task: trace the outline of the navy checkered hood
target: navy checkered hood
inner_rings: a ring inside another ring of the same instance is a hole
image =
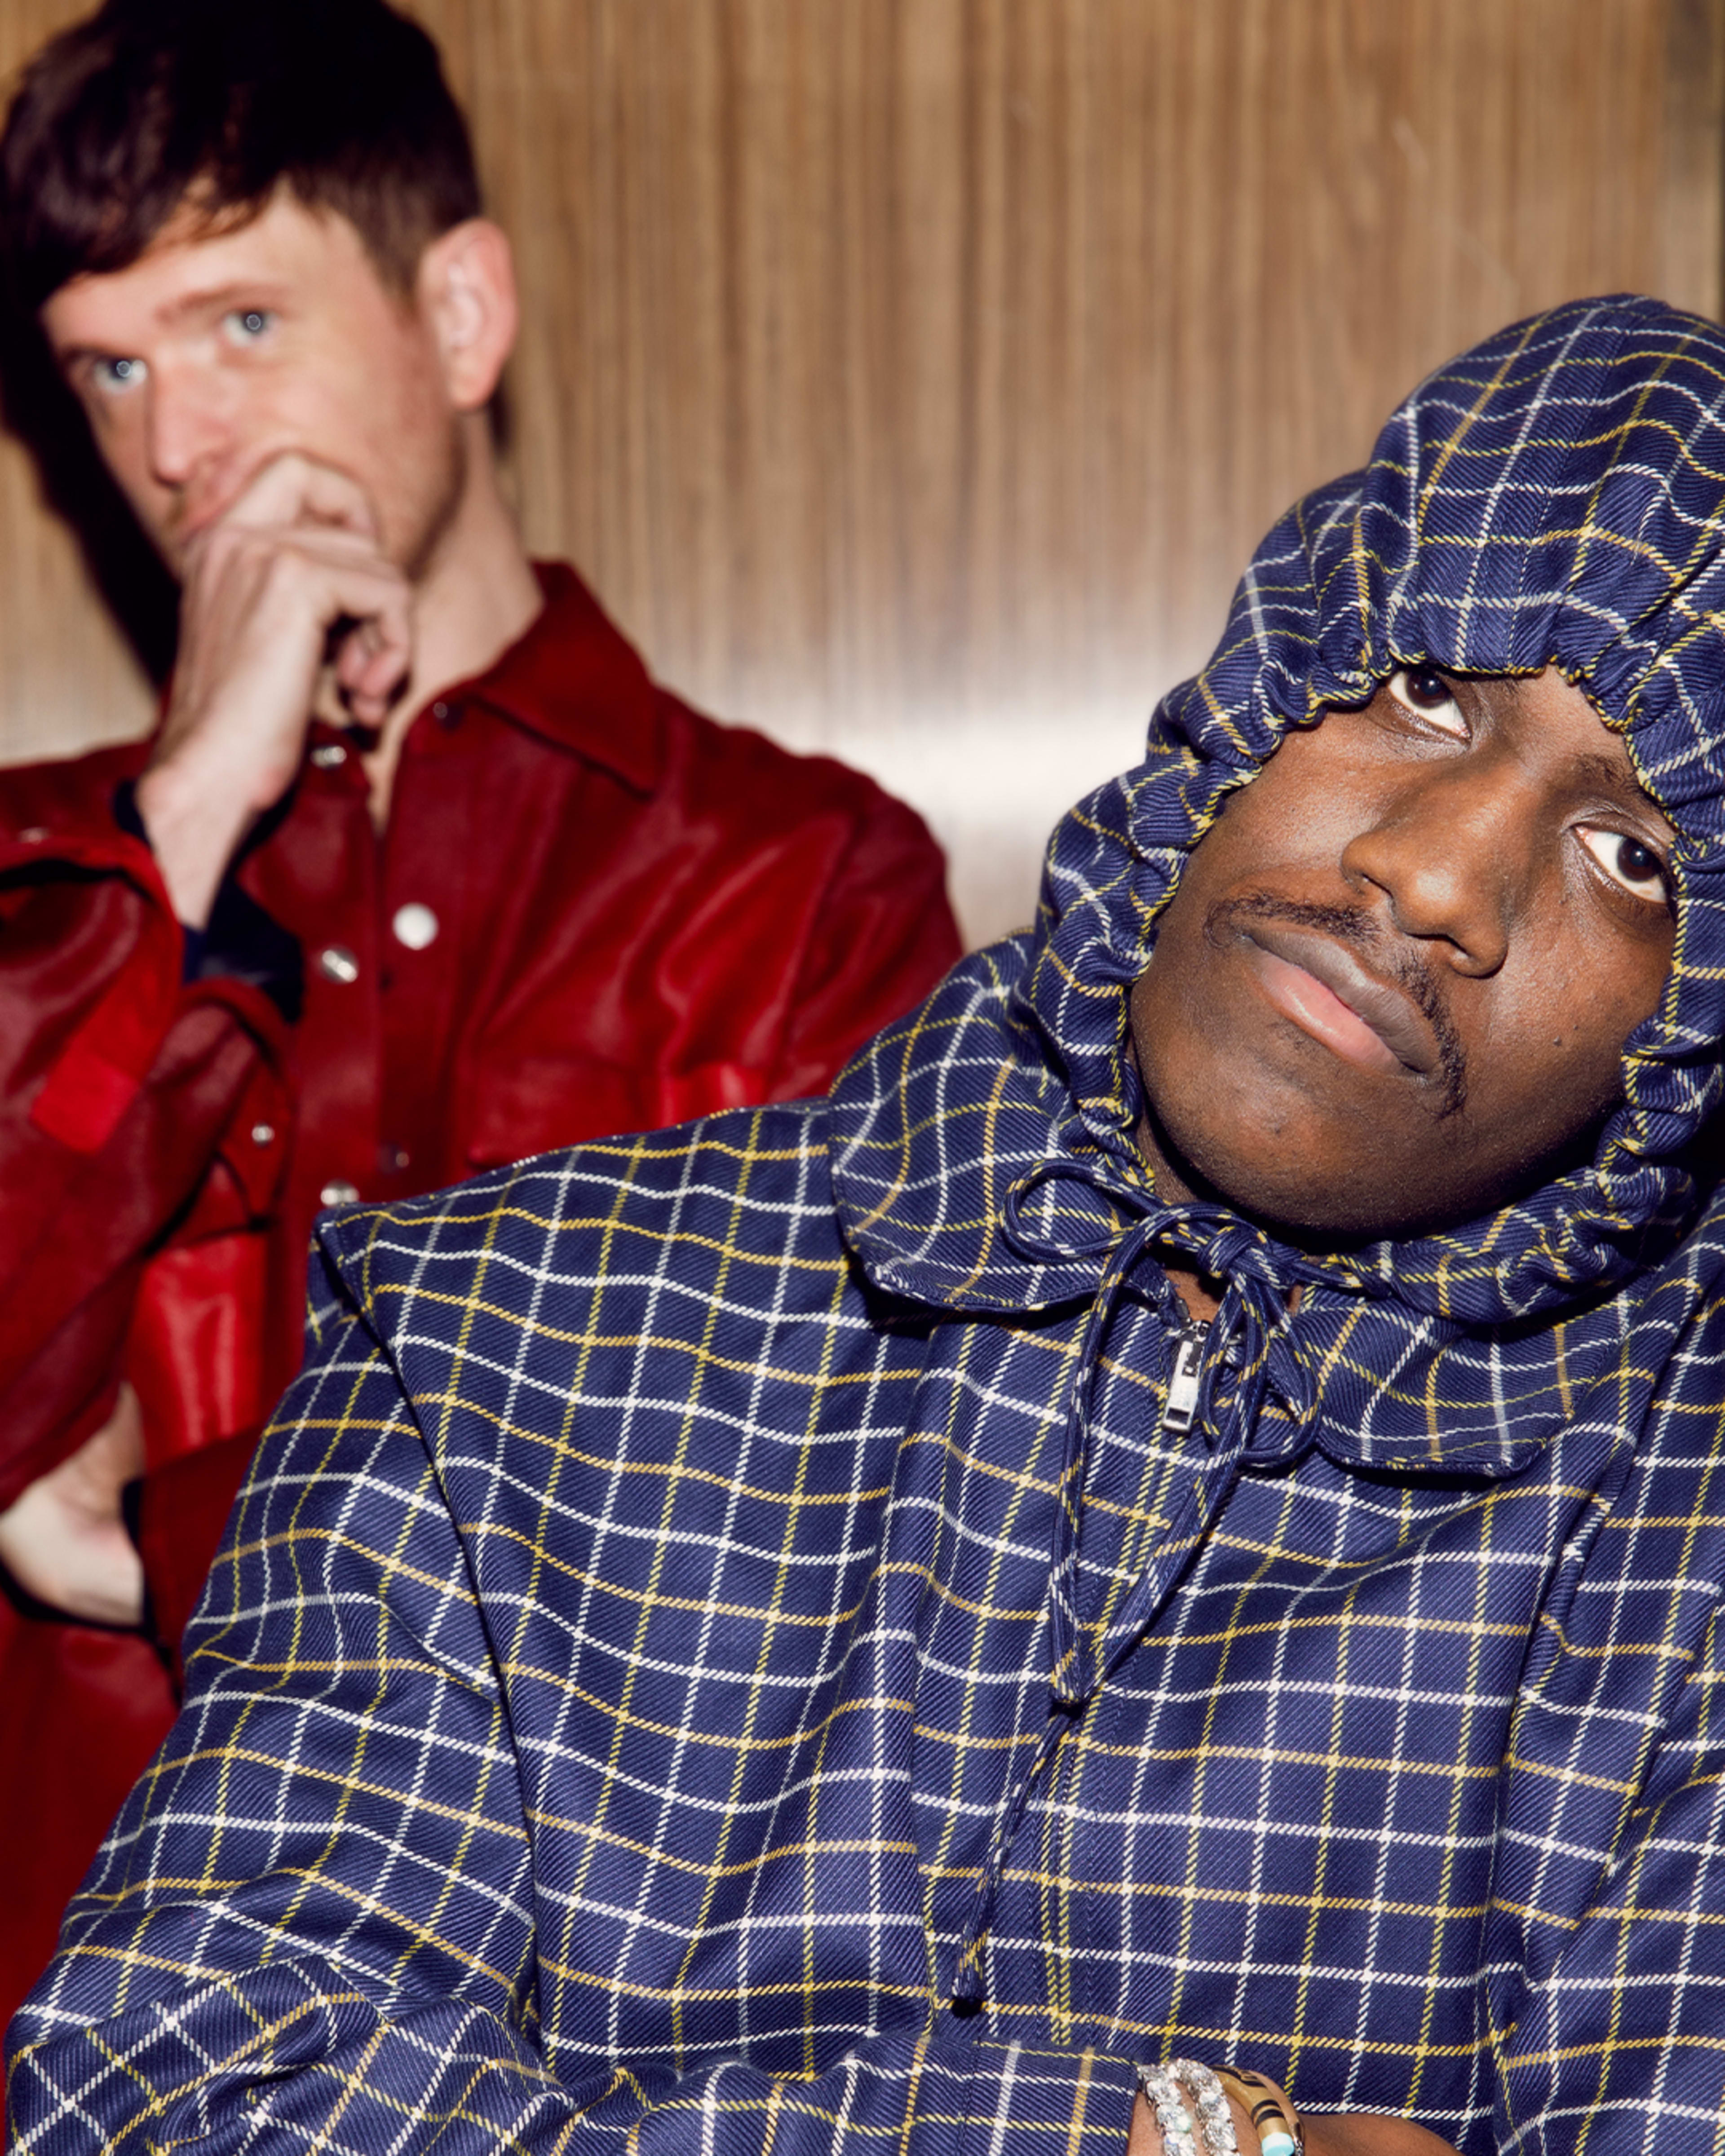
[[[1184,1254],[1245,1295],[1284,1381],[1271,1383],[1305,1421],[1312,1412],[1312,1361],[1281,1316],[1296,1280],[1375,1306],[1404,1345],[1410,1323],[1440,1337],[1593,1307],[1671,1251],[1700,1202],[1684,1160],[1722,1091],[1725,965],[1725,331],[1655,301],[1620,296],[1569,305],[1507,329],[1425,380],[1383,429],[1369,467],[1300,501],[1266,538],[1241,583],[1214,659],[1156,710],[1145,761],[1078,805],[1053,835],[1037,930],[970,959],[913,1019],[873,1045],[837,1088],[838,1184],[854,1245],[878,1282],[952,1308],[1038,1308],[1089,1294],[1128,1264],[1122,1246]],[[1127,992],[1149,959],[1158,915],[1228,792],[1253,778],[1290,726],[1315,724],[1328,706],[1358,705],[1398,668],[1419,664],[1486,675],[1560,669],[1623,734],[1642,782],[1677,829],[1678,932],[1665,1001],[1625,1045],[1624,1105],[1608,1121],[1592,1163],[1497,1213],[1441,1233],[1325,1257],[1296,1253],[1224,1206],[1158,1201],[1131,1141],[1141,1101],[1127,1043]]]

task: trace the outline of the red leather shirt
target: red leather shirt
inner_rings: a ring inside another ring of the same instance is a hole
[[[296,1364],[305,1247],[321,1203],[408,1196],[540,1148],[823,1089],[855,1046],[921,997],[959,952],[937,850],[917,817],[853,771],[703,719],[655,685],[569,569],[548,567],[542,616],[491,670],[422,711],[406,739],[386,832],[372,829],[362,773],[339,735],[318,727],[287,808],[237,871],[243,890],[300,946],[304,1009],[290,1025],[261,988],[230,976],[181,984],[182,943],[147,846],[116,823],[115,787],[143,767],[144,743],[0,776],[0,1507],[107,1416],[123,1376],[141,1396],[148,1460],[142,1543],[162,1632],[177,1637],[257,1429]],[[162,1662],[145,1641],[0,1607],[0,1845],[10,1852],[0,1905],[0,2019],[47,1953],[58,1909],[170,1713]]]

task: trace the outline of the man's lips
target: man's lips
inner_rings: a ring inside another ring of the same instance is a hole
[[[1407,992],[1367,970],[1354,954],[1330,935],[1283,920],[1251,916],[1233,924],[1245,957],[1266,998],[1281,1014],[1343,1060],[1368,1069],[1430,1076],[1443,1065],[1442,1046],[1432,1022]]]

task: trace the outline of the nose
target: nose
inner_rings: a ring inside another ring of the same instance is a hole
[[[230,434],[219,393],[203,370],[182,368],[170,361],[159,361],[151,368],[145,388],[146,449],[151,477],[161,485],[182,492],[220,459]]]
[[[1376,818],[1346,845],[1340,865],[1349,884],[1363,895],[1380,892],[1395,927],[1408,936],[1441,945],[1443,961],[1465,976],[1488,978],[1503,965],[1534,874],[1537,822],[1527,776],[1511,757],[1477,751],[1466,757],[1435,761],[1404,774]]]

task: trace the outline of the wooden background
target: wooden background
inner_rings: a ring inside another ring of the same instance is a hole
[[[1712,313],[1720,306],[1723,0],[415,0],[470,110],[494,208],[518,244],[527,324],[510,385],[515,489],[531,545],[574,557],[663,676],[708,709],[860,762],[921,806],[949,846],[965,926],[978,939],[1028,918],[1045,830],[1083,788],[1134,759],[1148,705],[1205,655],[1251,545],[1296,492],[1362,460],[1387,409],[1424,370],[1508,319],[1567,295],[1636,287]],[[0,455],[0,759],[69,751],[146,723],[149,687],[15,445]],[[8,70],[83,0],[3,0],[0,67]],[[161,599],[108,529],[97,536],[107,575],[161,657]]]

